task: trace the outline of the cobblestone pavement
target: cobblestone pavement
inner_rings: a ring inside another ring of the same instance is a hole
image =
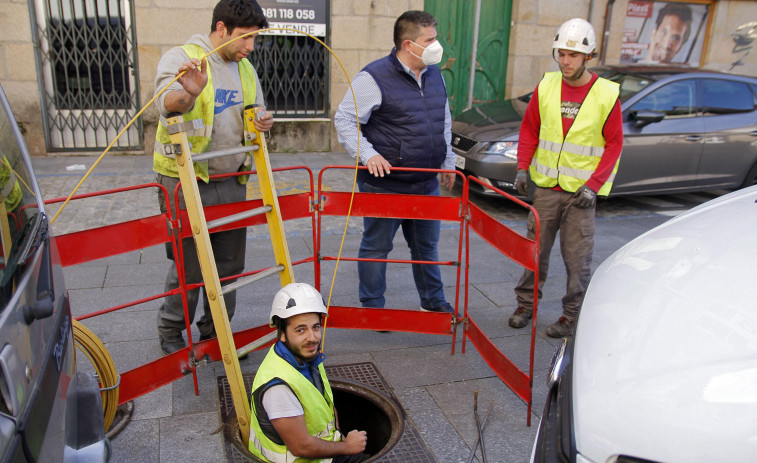
[[[58,235],[159,214],[155,187],[147,187],[141,189],[70,201],[56,218],[53,226]],[[76,192],[77,195],[152,183],[156,180],[150,156],[116,156],[105,157],[92,171]],[[36,172],[44,200],[68,197],[96,161],[97,156],[60,156],[56,157],[33,158],[32,162]],[[301,155],[277,154],[271,155],[271,164],[273,169],[303,165],[301,156],[311,156],[307,163],[313,164],[312,157],[318,157],[319,164],[334,165],[350,162],[350,158],[344,153],[307,153]],[[278,195],[303,193],[310,190],[310,177],[306,168],[273,173]],[[324,177],[324,190],[350,191],[352,187],[351,171],[339,169]],[[293,220],[286,223],[287,234],[311,233],[311,222],[307,220]],[[323,223],[325,234],[343,233],[346,220],[332,219]],[[248,238],[268,238],[267,226],[257,226],[248,228]],[[249,199],[260,197],[260,189],[255,177],[251,177],[247,186]],[[348,233],[362,232],[362,220],[351,219]],[[52,218],[57,214],[63,202],[47,205],[47,213]],[[318,181],[316,169],[313,173],[314,183]]]

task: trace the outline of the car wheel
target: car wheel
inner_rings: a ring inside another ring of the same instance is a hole
[[[740,186],[743,188],[755,185],[757,185],[757,164],[755,164],[750,170],[746,176],[742,185]]]

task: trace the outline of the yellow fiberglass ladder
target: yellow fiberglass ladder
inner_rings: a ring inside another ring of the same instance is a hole
[[[254,122],[258,108],[253,104],[244,110],[245,146],[197,154],[191,153],[186,130],[201,128],[202,120],[184,121],[181,115],[171,114],[166,119],[171,142],[165,151],[175,156],[193,237],[195,241],[206,292],[239,426],[245,444],[249,443],[250,407],[237,355],[249,352],[275,338],[274,332],[237,351],[230,326],[223,295],[262,278],[278,273],[282,286],[294,282],[294,277],[265,140],[261,133],[255,128]],[[258,208],[218,219],[210,222],[206,222],[194,169],[193,162],[240,153],[251,153],[257,173],[264,205]],[[209,237],[210,229],[262,214],[266,215],[273,247],[276,265],[262,272],[243,278],[225,286],[221,286]]]

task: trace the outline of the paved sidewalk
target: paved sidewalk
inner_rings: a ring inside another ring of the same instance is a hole
[[[560,316],[560,298],[566,281],[557,249],[540,311],[536,349],[532,427],[526,427],[526,406],[492,372],[469,342],[463,355],[459,335],[454,356],[447,336],[332,329],[326,330],[325,347],[328,366],[366,362],[373,362],[439,462],[467,462],[477,436],[473,412],[473,390],[479,391],[479,413],[494,403],[484,436],[489,462],[528,462],[546,391],[545,378],[550,359],[559,341],[544,336],[544,328]],[[195,396],[191,375],[135,400],[132,421],[113,440],[113,462],[226,462],[216,378],[225,374],[219,362],[198,369],[199,396]],[[74,316],[161,292],[168,265],[163,245],[64,269]],[[479,239],[471,239],[471,259],[470,313],[496,345],[526,371],[528,364],[528,332],[507,327],[507,318],[514,308],[513,289],[521,270],[504,258],[493,257],[490,248]],[[85,321],[107,346],[121,372],[161,356],[157,340],[156,319],[159,300]],[[143,190],[106,198],[84,200],[66,207],[52,227],[59,234],[158,213],[155,191]],[[153,182],[151,156],[110,156],[101,162],[79,193]],[[32,159],[45,200],[68,195],[96,157],[48,157]],[[234,331],[266,323],[272,297],[279,288],[278,281],[260,282],[237,291],[237,314],[231,322]],[[595,266],[625,242],[663,221],[665,217],[630,217],[622,235],[607,236],[598,224]],[[419,304],[409,266],[389,264],[387,307],[413,308]],[[345,153],[272,154],[272,167],[307,165],[315,172],[327,165],[352,163]],[[330,300],[333,305],[358,305],[356,263],[340,262]],[[265,267],[272,254],[265,225],[248,229],[246,269]],[[291,221],[286,224],[288,242],[293,261],[313,255],[310,221]],[[456,260],[458,232],[455,226],[443,226],[439,257],[443,260]],[[325,224],[323,244],[328,253],[337,252],[345,220],[334,220]],[[294,171],[276,175],[279,193],[304,188],[308,176]],[[343,255],[356,255],[363,223],[359,218],[350,220]],[[333,171],[328,180],[335,189],[348,190],[352,183],[352,171]],[[448,301],[455,298],[455,272],[450,268],[442,268]],[[244,373],[255,371],[265,353],[256,352],[240,363]],[[295,280],[313,283],[313,265],[295,267]],[[323,265],[323,296],[328,299],[333,265]],[[392,258],[410,258],[406,246],[399,233]],[[51,204],[47,212],[52,217],[60,206]]]

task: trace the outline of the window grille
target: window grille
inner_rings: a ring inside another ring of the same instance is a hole
[[[319,43],[307,36],[267,35],[269,36],[258,36],[255,50],[249,57],[259,76],[265,95],[267,109],[279,117],[305,118],[328,117],[328,84],[329,66],[328,51]]]
[[[138,111],[139,97],[135,30],[133,26],[133,0],[36,0],[31,3],[34,39],[38,55],[37,60],[47,151],[76,151],[101,150],[108,146]],[[113,149],[120,150],[142,149],[142,124],[140,118],[119,140]]]

